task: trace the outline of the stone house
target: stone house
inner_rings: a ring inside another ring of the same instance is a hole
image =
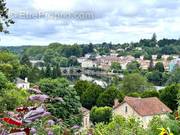
[[[153,117],[158,115],[159,116],[163,118],[168,116],[167,115],[167,114],[172,112],[172,110],[170,109],[163,103],[157,98],[155,97],[143,98],[127,97],[127,96],[123,99],[125,100],[121,103],[118,102],[118,100],[115,100],[113,108],[113,114],[116,115],[120,115],[126,118],[131,117],[135,117],[139,119],[142,123],[142,125],[145,129],[147,127],[149,122],[151,121]]]

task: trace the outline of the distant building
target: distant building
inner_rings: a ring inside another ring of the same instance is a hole
[[[134,49],[141,51],[142,49],[142,47],[137,47]]]
[[[144,60],[138,59],[140,60],[137,60],[140,65],[140,68],[144,69],[148,69],[150,64],[150,60]]]
[[[31,65],[32,63],[33,68],[34,66],[43,67],[45,62],[42,60],[30,60]]]
[[[154,88],[158,91],[165,88],[165,86],[154,86]]]
[[[164,60],[167,60],[168,59],[170,55],[163,55],[160,57]]]
[[[90,111],[87,109],[83,107],[81,107],[81,111],[83,116],[82,120],[82,124],[83,128],[90,128]]]
[[[28,78],[24,78],[26,79],[24,80],[20,78],[16,78],[16,87],[19,88],[28,90],[30,87],[30,83],[28,82]]]
[[[86,61],[82,61],[81,66],[83,68],[90,68],[97,67],[97,63],[96,65],[95,61],[89,60],[84,60]]]
[[[180,67],[180,58],[177,58],[173,60],[169,63],[169,71],[172,72],[176,67]]]
[[[123,99],[125,100],[121,103],[118,102],[118,100],[115,100],[113,110],[113,114],[116,115],[121,115],[126,118],[130,117],[134,117],[139,118],[140,121],[142,121],[142,125],[145,129],[147,127],[149,122],[151,121],[153,117],[158,115],[159,116],[162,118],[163,118],[167,117],[167,113],[171,113],[172,111],[163,103],[157,98],[155,97],[146,98],[142,98],[128,97],[127,96]]]
[[[152,55],[152,59],[155,60],[157,59],[157,55]]]

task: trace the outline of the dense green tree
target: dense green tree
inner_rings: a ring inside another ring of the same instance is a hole
[[[0,24],[0,32],[4,32],[7,33],[8,31],[7,30],[7,26],[8,28],[11,24],[15,24],[14,23],[12,20],[12,19],[9,18],[8,13],[9,10],[6,6],[6,1],[4,0],[0,0],[0,15],[1,19]]]
[[[87,89],[82,95],[81,100],[82,105],[86,108],[91,109],[94,105],[95,107],[98,98],[100,94],[104,91],[100,86],[95,84],[91,84]]]
[[[164,39],[166,38],[162,39],[158,41],[158,45],[159,47],[163,47],[171,44],[175,44],[177,40],[173,39]]]
[[[133,92],[126,95],[129,95],[127,96],[134,97],[141,97],[141,96],[140,92]]]
[[[111,68],[110,66],[111,70],[117,70],[115,71],[121,70],[121,66],[120,63],[116,62],[112,62],[111,64]]]
[[[4,89],[3,91],[4,87],[5,88],[8,81],[5,75],[1,72],[0,73],[0,95],[3,94]]]
[[[103,107],[96,107],[96,106],[92,108],[90,113],[90,117],[91,121],[95,124],[100,122],[109,123],[110,119],[111,121],[112,115],[112,108],[110,107],[105,107],[107,106]]]
[[[112,86],[108,87],[103,93],[101,93],[97,100],[97,106],[108,106],[112,107],[114,104],[114,99],[119,99],[119,102],[123,102],[122,101],[124,97],[122,93],[122,92],[119,91],[116,87],[117,86]]]
[[[45,60],[44,56],[45,57],[44,53],[45,55],[45,51],[47,47],[43,46],[31,46],[29,47],[25,47],[27,48],[23,49],[23,55],[26,55],[31,59],[39,60],[44,58]],[[22,55],[22,52],[19,53]]]
[[[151,71],[154,69],[154,64],[152,59],[151,58],[149,65],[148,70]]]
[[[160,72],[164,72],[165,71],[164,66],[162,62],[159,62],[155,64],[155,70],[159,71]]]
[[[77,95],[76,91],[71,87],[69,86],[69,82],[65,79],[57,78],[59,79],[44,79],[40,80],[39,84],[42,91],[44,93],[50,96],[55,97],[62,97],[63,99],[63,101],[53,101],[47,104],[48,108],[49,111],[56,117],[61,118],[66,121],[69,125],[73,124],[79,120],[81,116],[80,113],[80,109],[81,105],[80,103],[80,99]],[[78,122],[77,124],[79,124]]]
[[[61,75],[61,70],[58,64],[57,65],[53,67],[51,75],[51,77],[55,79],[56,78],[60,77]]]
[[[152,55],[148,54],[145,54],[144,56],[144,60],[151,60],[152,59]]]
[[[137,61],[133,61],[133,62],[127,64],[127,70],[130,71],[138,71],[140,69],[140,65]]]
[[[72,67],[73,66],[80,66],[80,63],[78,62],[76,57],[70,57],[68,61],[68,66]]]
[[[163,78],[162,77],[162,73],[157,70],[155,71],[153,71],[146,74],[148,81],[154,84],[154,85],[161,86],[162,84]]]
[[[19,72],[20,64],[17,56],[9,52],[5,51],[0,51],[0,71],[4,73],[7,77],[7,78],[12,80],[16,78],[18,75],[19,77]]]
[[[24,54],[21,59],[20,62],[20,64],[29,66],[30,68],[31,66],[31,64],[29,58],[26,54]]]
[[[14,85],[11,89],[7,89],[3,90],[6,92],[2,95],[4,96],[0,96],[0,112],[8,111],[12,111],[17,107],[23,104],[24,105],[28,105],[27,99],[29,95],[27,91],[25,90],[20,90],[16,88],[15,87]]]
[[[127,93],[137,92],[141,92],[148,89],[152,89],[151,85],[147,82],[146,78],[145,78],[139,74],[135,73],[134,74],[130,74],[125,76],[122,82],[123,87],[122,85],[122,87],[124,92]]]
[[[114,116],[111,122],[106,124],[102,123],[100,123],[96,124],[95,129],[95,135],[148,135],[148,132],[143,128],[142,127],[141,122],[137,119],[133,118],[129,118],[125,119],[124,117],[120,116]]]
[[[51,65],[49,64],[47,64],[45,72],[45,76],[47,77],[51,77],[52,75]]]
[[[180,83],[180,68],[176,68],[173,72],[172,71],[167,81],[168,86],[170,84],[176,83]]]
[[[162,58],[162,55],[160,54],[158,54],[157,57],[158,60]]]
[[[157,44],[157,38],[156,33],[153,33],[153,35],[151,39],[150,46],[151,47],[155,47]]]
[[[180,131],[180,129],[178,121],[177,121],[173,119],[167,118],[169,117],[162,119],[161,117],[157,116],[153,118],[150,122],[147,129],[146,130],[147,135],[156,135],[156,134],[158,135],[160,132],[159,128],[169,128],[174,135],[179,135]]]
[[[82,94],[90,87],[91,83],[87,81],[82,80],[78,80],[75,84],[75,86],[74,87],[77,93],[81,98],[82,96]]]
[[[178,106],[177,101],[177,95],[180,90],[180,85],[178,84],[173,84],[171,85],[166,87],[165,89],[161,90],[160,91],[160,97],[161,101],[163,101],[167,106],[173,110],[176,110]]]
[[[40,69],[36,67],[32,67],[28,76],[30,82],[34,83],[40,80],[40,78],[44,77],[41,75],[41,70]]]
[[[155,97],[159,98],[159,93],[155,90],[147,90],[145,91],[141,94],[142,99],[143,98],[150,97]]]
[[[27,65],[23,65],[21,66],[20,67],[20,73],[19,77],[22,78],[28,77],[29,78],[30,77],[32,72],[31,73],[32,68],[31,68]],[[33,74],[34,74],[34,73],[33,72]]]

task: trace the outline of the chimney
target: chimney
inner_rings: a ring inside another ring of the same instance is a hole
[[[28,78],[26,76],[25,81],[26,84],[28,82]]]
[[[119,103],[118,99],[114,99],[114,107],[118,106],[119,104]]]

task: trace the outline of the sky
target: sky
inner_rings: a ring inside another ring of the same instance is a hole
[[[180,38],[180,0],[6,0],[10,13],[9,13],[15,22],[15,24],[9,27],[10,34],[0,34],[0,46],[9,46],[32,45],[47,45],[53,42],[59,42],[64,44],[85,43],[95,43],[110,42],[114,43],[135,42],[143,38],[151,38],[152,34],[156,33],[158,39],[165,38]]]

